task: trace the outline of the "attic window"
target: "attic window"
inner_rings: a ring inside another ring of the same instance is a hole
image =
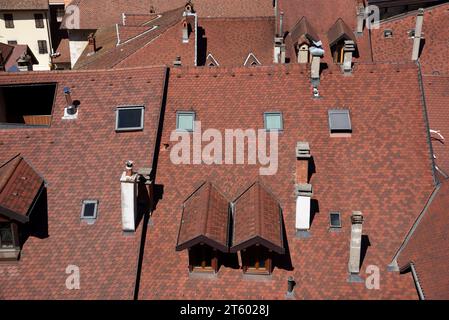
[[[384,37],[387,38],[392,38],[393,36],[393,31],[391,29],[388,29],[384,30]]]
[[[9,223],[0,223],[0,249],[9,249],[14,248],[14,241],[12,228],[11,223],[7,222]]]
[[[264,120],[265,130],[270,131],[279,131],[283,130],[283,122],[282,113],[280,112],[268,112],[264,113]]]
[[[84,200],[83,202],[81,214],[81,219],[92,223],[96,220],[97,216],[98,202],[98,200]]]
[[[349,110],[342,109],[340,110],[330,110],[328,111],[329,121],[329,126],[331,134],[336,134],[343,133],[345,134],[352,133],[352,127],[350,117]]]
[[[56,85],[49,83],[37,83],[39,84],[13,85],[8,85],[0,86],[0,97],[3,97],[0,107],[0,126],[12,126],[16,127],[21,126],[49,126],[51,121],[56,89]]]
[[[118,107],[116,110],[116,131],[136,131],[143,130],[144,126],[144,106],[128,106],[124,107]]]
[[[331,212],[329,218],[330,228],[333,229],[337,229],[341,228],[341,217],[340,212]]]
[[[193,132],[194,130],[195,112],[187,111],[179,111],[181,112],[177,112],[176,125],[176,130],[180,131],[184,131]]]

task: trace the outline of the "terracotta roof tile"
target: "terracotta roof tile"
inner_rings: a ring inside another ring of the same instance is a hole
[[[282,254],[285,252],[283,242],[282,216],[280,205],[274,196],[259,182],[255,182],[242,194],[234,201],[233,228],[233,240],[231,252],[235,252],[247,248],[255,243],[259,243],[276,252]]]
[[[215,248],[224,252],[228,252],[229,215],[228,200],[218,191],[216,187],[209,182],[205,182],[202,186],[193,193],[186,201],[183,206],[183,210],[177,245],[177,250],[181,250],[188,248],[200,242],[204,242]]]
[[[47,10],[49,5],[49,1],[47,0],[4,0],[0,2],[0,10],[29,10],[36,9]]]
[[[152,226],[146,241],[139,299],[284,299],[287,276],[293,276],[297,283],[295,293],[298,299],[418,299],[411,275],[387,272],[386,268],[419,214],[433,189],[433,179],[416,64],[403,64],[357,64],[351,77],[343,76],[340,71],[329,70],[323,72],[320,88],[321,99],[313,99],[307,69],[300,65],[250,68],[176,68],[171,70],[161,143],[171,145],[170,136],[176,125],[176,110],[194,110],[203,130],[214,128],[222,132],[226,129],[263,128],[263,113],[274,110],[283,112],[284,130],[279,139],[279,162],[277,174],[271,176],[259,176],[259,165],[174,165],[170,159],[170,148],[160,150],[156,183],[164,186],[164,194],[152,216]],[[286,237],[284,245],[292,262],[278,260],[270,281],[259,282],[242,279],[241,270],[222,267],[215,281],[201,281],[188,277],[188,253],[175,251],[183,196],[199,182],[207,180],[218,185],[230,195],[238,195],[247,184],[258,179],[272,191],[282,206]],[[313,200],[315,211],[310,231],[311,238],[304,240],[295,238],[295,201],[294,190],[296,165],[295,148],[298,141],[309,141],[314,162],[315,171],[310,180],[314,190]],[[347,263],[349,258],[350,218],[352,210],[361,210],[366,218],[363,232],[371,244],[367,249],[361,267],[361,277],[366,278],[365,270],[368,265],[378,266],[381,273],[381,290],[369,290],[362,284],[348,283]],[[350,109],[353,131],[351,138],[334,138],[329,135],[327,111],[337,107]],[[337,233],[329,231],[329,212],[336,210],[342,213],[342,231]],[[408,130],[402,130],[406,122]]]
[[[57,88],[51,126],[46,128],[0,129],[0,163],[4,162],[17,153],[21,153],[45,179],[47,184],[48,222],[48,237],[44,239],[30,237],[23,246],[20,259],[16,265],[17,277],[0,276],[0,297],[4,299],[133,299],[142,222],[134,235],[123,235],[121,220],[120,177],[126,160],[133,160],[137,169],[152,166],[166,71],[164,67],[147,68],[123,70],[28,72],[13,74],[0,74],[0,84],[57,83]],[[118,105],[145,105],[144,131],[115,133],[115,110]],[[80,100],[78,119],[73,121],[61,120],[66,105],[63,89],[66,85],[72,89],[72,98]],[[99,201],[97,219],[93,225],[88,225],[80,221],[81,205],[84,199],[95,199]],[[64,272],[69,264],[80,267],[80,280],[81,290],[68,290],[65,285],[68,275]]]
[[[399,257],[400,266],[405,268],[408,264],[413,263],[422,289],[424,294],[425,299],[430,299],[445,300],[449,299],[449,277],[447,277],[447,271],[449,267],[449,241],[447,234],[449,219],[448,211],[449,205],[449,181],[445,180],[441,185],[435,197],[430,204],[425,213]]]
[[[24,218],[24,222],[28,220],[27,216],[31,207],[40,191],[44,181],[30,166],[20,155],[0,167],[0,207],[10,210]]]

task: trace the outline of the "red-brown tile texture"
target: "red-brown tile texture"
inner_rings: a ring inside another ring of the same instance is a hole
[[[263,65],[269,65],[273,64],[273,46],[275,22],[274,17],[266,17],[262,18],[207,18],[199,19],[199,27],[203,29],[204,33],[199,33],[200,37],[199,42],[200,46],[199,56],[204,58],[200,65],[204,64],[204,59],[210,54],[212,54],[220,66],[243,66],[250,53],[253,53],[258,60]]]
[[[185,0],[135,0],[131,1],[125,0],[75,0],[71,3],[80,7],[80,29],[96,29],[117,23],[121,23],[122,13],[139,14],[150,13],[153,8],[157,14],[182,7],[189,1]],[[269,16],[273,15],[272,2],[269,0],[228,0],[224,1],[208,0],[198,0],[192,1],[194,9],[201,17],[239,17],[262,16]]]
[[[1,206],[23,216],[27,215],[32,204],[37,196],[44,181],[20,155],[9,161],[1,168],[0,167],[2,178],[0,175],[0,206]]]
[[[200,237],[204,237],[211,241],[204,241],[212,246],[225,252],[228,252],[228,236],[229,214],[228,209],[229,203],[225,196],[213,185],[209,182],[206,182],[197,190],[191,196],[184,204],[183,212],[177,245],[179,246],[184,245],[189,242],[198,242],[192,241]]]
[[[446,139],[442,140],[438,134],[431,133],[433,150],[436,157],[435,161],[437,166],[447,174],[449,174],[449,114],[448,110],[449,102],[449,74],[444,75],[424,75],[423,80],[426,102],[428,113],[430,129],[433,130],[440,131],[440,134]]]
[[[233,237],[231,250],[236,253],[238,248],[243,249],[255,244],[252,240],[258,238],[262,239],[262,243],[270,249],[282,253],[284,250],[281,215],[280,212],[280,206],[276,198],[258,181],[250,186],[244,193],[239,196],[235,203],[233,219]]]
[[[4,0],[0,2],[0,10],[34,10],[32,9],[46,10],[48,9],[49,1],[47,0]]]
[[[447,235],[449,216],[448,212],[449,204],[449,181],[445,180],[442,184],[435,197],[425,212],[420,222],[399,257],[400,266],[404,267],[413,262],[422,289],[424,294],[425,299],[449,299],[449,280],[447,274],[449,259],[449,240]]]
[[[19,129],[0,129],[0,162],[3,163],[19,152],[46,181],[48,204],[48,237],[41,239],[31,236],[24,244],[20,260],[12,266],[14,273],[4,272],[0,274],[0,299],[133,299],[136,271],[141,233],[141,224],[134,235],[123,235],[121,221],[120,178],[127,160],[134,160],[136,168],[151,167],[152,163],[166,69],[162,66],[136,70],[82,71],[25,73],[10,75],[0,75],[0,84],[21,84],[41,82],[57,82],[57,91],[51,126],[47,128]],[[115,108],[121,105],[145,105],[144,130],[137,132],[115,133]],[[80,101],[78,120],[73,121],[62,121],[65,104],[63,89],[66,85],[72,89],[72,98]],[[88,225],[80,221],[81,206],[84,199],[99,199],[98,217],[94,225]],[[80,290],[67,290],[66,285],[66,269],[69,264],[80,267]]]
[[[240,68],[231,69],[221,68],[177,69],[171,71],[162,138],[161,142],[172,147],[160,151],[156,183],[164,186],[164,193],[153,215],[146,243],[139,298],[144,299],[231,299],[284,299],[288,276],[293,276],[297,283],[295,292],[298,299],[418,299],[411,274],[402,275],[385,271],[388,265],[424,206],[433,189],[433,179],[416,64],[357,64],[352,76],[343,76],[339,71],[327,70],[323,75],[320,87],[321,99],[313,99],[307,70],[298,65],[276,67]],[[222,267],[214,281],[188,278],[188,253],[175,251],[179,223],[181,218],[183,201],[199,182],[208,180],[218,185],[232,198],[238,196],[251,182],[258,179],[271,190],[282,206],[287,240],[285,246],[291,259],[292,271],[287,260],[275,268],[271,278],[264,281],[252,281],[243,278],[241,270]],[[285,129],[279,136],[279,165],[276,175],[259,177],[259,165],[174,165],[170,159],[170,151],[175,142],[170,142],[170,135],[176,126],[176,112],[180,110],[194,110],[203,129],[214,128],[222,132],[226,129],[260,129],[264,126],[263,113],[267,111],[282,111]],[[311,180],[314,190],[315,213],[311,226],[311,239],[301,240],[295,237],[295,197],[294,192],[296,161],[295,147],[298,141],[309,141],[315,169]],[[347,283],[350,233],[350,216],[353,210],[361,210],[365,218],[363,234],[368,236],[370,243],[361,267],[361,278],[367,278],[366,269],[369,265],[378,266],[381,274],[380,290],[368,290],[363,283]],[[330,138],[328,126],[328,109],[346,108],[351,111],[353,131],[351,138]],[[343,224],[341,232],[330,232],[328,227],[329,211],[341,211]]]
[[[190,40],[188,44],[182,44],[182,14],[184,9],[182,8],[164,13],[160,18],[150,20],[146,26],[150,28],[149,30],[136,34],[136,27],[129,26],[121,27],[120,30],[126,30],[133,32],[134,38],[126,42],[121,38],[121,45],[117,46],[117,35],[116,26],[110,26],[99,30],[96,34],[97,46],[99,49],[95,55],[88,55],[89,52],[88,47],[75,65],[75,69],[90,69],[124,67],[133,67],[153,65],[171,64],[177,56],[181,56],[185,64],[194,66],[195,51],[194,32],[190,36]],[[123,38],[127,38],[126,33]]]
[[[420,57],[419,59],[425,74],[431,74],[437,72],[441,74],[449,74],[449,65],[447,58],[449,35],[447,31],[447,27],[449,19],[449,4],[447,3],[430,8],[424,10],[423,32],[425,38]],[[416,11],[401,17],[389,19],[380,24],[380,29],[372,30],[373,56],[375,61],[409,61],[412,57],[413,39],[408,37],[408,31],[415,28],[416,22]],[[384,30],[391,29],[393,32],[393,38],[384,38]]]

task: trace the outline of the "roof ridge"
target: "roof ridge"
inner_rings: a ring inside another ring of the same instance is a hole
[[[23,159],[20,155],[21,154],[18,154],[0,166],[0,170],[3,169],[5,170],[5,176],[2,178],[0,175],[0,193],[2,192],[10,180],[14,173],[16,169]],[[12,166],[10,168],[6,167],[8,166]]]

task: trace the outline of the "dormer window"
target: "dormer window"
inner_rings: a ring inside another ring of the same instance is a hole
[[[14,239],[12,227],[12,224],[8,222],[0,222],[0,250],[11,249],[15,248],[14,247]]]
[[[116,131],[120,132],[121,131],[136,131],[143,130],[144,126],[144,106],[125,106],[123,107],[118,107],[116,111]]]
[[[205,65],[209,67],[215,67],[219,66],[219,64],[217,60],[215,59],[213,55],[209,53],[206,59]]]
[[[247,57],[244,63],[244,66],[256,66],[261,65],[261,63],[256,57],[253,53],[250,53]]]

